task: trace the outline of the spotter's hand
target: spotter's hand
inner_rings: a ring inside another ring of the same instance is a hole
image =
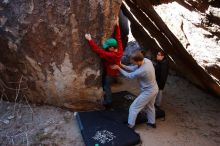
[[[112,64],[111,69],[118,69],[121,68],[117,65],[113,65]]]

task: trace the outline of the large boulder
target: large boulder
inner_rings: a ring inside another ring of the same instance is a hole
[[[209,76],[215,81],[218,86],[218,93],[220,93],[220,49],[219,45],[220,41],[219,42],[220,36],[220,8],[218,8],[218,5],[214,5],[214,0],[210,1],[202,0],[204,1],[196,0],[186,0],[185,2],[183,1],[174,2],[157,6],[155,6],[155,9],[160,16],[172,32],[178,39],[182,44],[187,52],[193,57],[197,63],[207,74]]]
[[[89,1],[91,0],[40,0],[36,1],[32,0],[5,0],[0,2],[0,12],[1,10],[0,20],[0,89],[2,97],[11,100],[25,97],[29,100],[35,103],[45,103],[58,106],[62,106],[66,103],[70,103],[88,101],[95,101],[100,100],[102,92],[101,83],[101,69],[100,60],[96,54],[91,51],[84,37],[84,33],[90,33],[97,43],[100,45],[104,39],[110,36],[114,30],[114,25],[120,9],[122,0],[111,0],[107,1],[97,0]]]

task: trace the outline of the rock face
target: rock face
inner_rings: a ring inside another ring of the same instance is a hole
[[[172,32],[178,39],[183,45],[187,52],[195,59],[199,66],[201,66],[204,70],[206,72],[220,85],[220,73],[219,75],[220,69],[220,40],[219,42],[220,36],[220,8],[214,7],[210,5],[206,2],[201,3],[200,1],[188,1],[188,3],[193,5],[190,7],[186,7],[186,3],[182,2],[180,3],[174,2],[167,4],[165,4],[155,7],[155,9]]]
[[[114,25],[120,9],[121,0],[111,0],[107,1],[97,0],[92,1],[90,0],[40,0],[36,1],[32,0],[5,0],[0,2],[0,53],[0,91],[4,98],[12,99],[24,97],[35,103],[45,103],[58,106],[62,106],[66,103],[85,101],[96,101],[100,99],[102,91],[101,86],[101,69],[100,60],[95,53],[93,53],[89,47],[87,42],[84,38],[84,33],[90,33],[100,46],[103,40],[111,35],[114,29]]]
[[[206,0],[187,0],[183,1],[177,0],[175,2],[172,0],[125,0],[122,5],[122,9],[131,22],[131,31],[141,46],[155,52],[159,50],[164,50],[169,56],[172,67],[189,80],[209,92],[220,97],[220,67],[219,60],[220,56],[219,39],[219,28],[220,24],[218,2],[214,0],[210,1]],[[153,6],[154,4],[158,6]]]

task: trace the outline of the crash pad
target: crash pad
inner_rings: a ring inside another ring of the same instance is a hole
[[[131,104],[136,97],[135,95],[127,91],[120,91],[122,92],[113,93],[112,96],[113,101],[109,109],[107,110],[94,111],[84,112],[79,112],[76,114],[77,120],[78,123],[86,146],[95,146],[96,144],[100,146],[132,146],[136,144],[140,143],[140,136],[132,129],[128,127],[127,126],[128,113],[130,104]],[[147,122],[146,113],[142,112],[140,112],[136,120],[136,124],[140,123]]]
[[[120,119],[121,115],[115,111],[93,111],[91,112],[79,112],[76,114],[77,120],[78,123],[86,146],[94,146],[97,144],[100,146],[132,146],[136,144],[140,143],[140,137],[134,130],[129,128],[126,124],[121,121],[124,121]]]

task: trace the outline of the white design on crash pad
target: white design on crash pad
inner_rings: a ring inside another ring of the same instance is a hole
[[[93,139],[98,141],[102,144],[103,144],[107,143],[111,141],[115,138],[117,137],[115,136],[114,135],[112,132],[105,130],[101,130],[103,131],[97,131],[95,135],[95,136],[92,137]]]
[[[124,98],[128,100],[133,100],[137,97],[130,95],[125,95]]]

